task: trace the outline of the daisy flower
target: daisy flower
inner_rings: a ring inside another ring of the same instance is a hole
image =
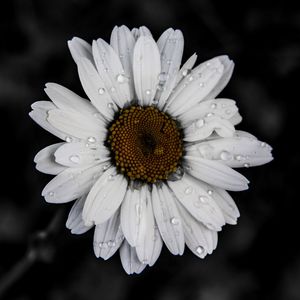
[[[125,26],[113,28],[109,44],[101,39],[95,40],[91,45],[79,38],[74,38],[68,43],[71,54],[77,66],[80,80],[88,99],[83,98],[64,87],[54,83],[47,83],[45,90],[51,101],[39,101],[32,104],[31,118],[42,127],[62,140],[39,151],[34,160],[39,171],[56,176],[47,184],[42,193],[46,201],[52,203],[63,203],[74,201],[66,225],[74,234],[81,234],[94,227],[94,252],[97,257],[108,259],[119,249],[122,264],[127,274],[140,273],[147,265],[152,266],[159,257],[163,243],[173,255],[182,255],[186,246],[198,257],[203,258],[216,248],[218,233],[226,223],[235,225],[240,214],[228,191],[240,191],[248,188],[248,180],[232,168],[250,167],[264,164],[272,160],[271,147],[247,132],[236,130],[234,126],[242,121],[235,101],[225,98],[216,98],[228,82],[233,72],[234,64],[227,56],[219,56],[200,64],[194,68],[197,56],[193,55],[181,66],[184,42],[182,31],[170,29],[165,31],[156,42],[146,27],[135,28],[131,31]]]

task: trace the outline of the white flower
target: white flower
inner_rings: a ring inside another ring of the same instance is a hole
[[[217,234],[225,223],[236,224],[239,212],[232,198],[226,191],[240,191],[248,188],[248,180],[232,168],[262,165],[272,160],[271,147],[245,132],[234,129],[241,120],[235,101],[224,98],[216,98],[229,81],[235,64],[226,56],[216,57],[193,68],[197,57],[195,53],[180,69],[184,40],[180,30],[167,29],[155,43],[149,30],[144,27],[130,31],[126,26],[114,27],[109,45],[102,39],[94,40],[92,46],[77,37],[69,41],[69,48],[78,68],[80,79],[89,101],[54,83],[47,83],[45,90],[51,101],[39,101],[33,104],[30,116],[42,127],[64,141],[45,148],[35,156],[36,167],[39,171],[57,176],[47,184],[42,193],[46,201],[52,203],[63,203],[76,200],[70,212],[66,225],[75,234],[81,234],[95,226],[94,249],[96,256],[106,260],[119,249],[123,267],[127,273],[140,273],[147,265],[152,266],[160,255],[163,241],[173,255],[183,255],[185,245],[198,257],[203,258],[214,250],[217,244]]]

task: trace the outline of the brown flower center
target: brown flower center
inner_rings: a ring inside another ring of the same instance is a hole
[[[181,134],[174,120],[156,108],[152,106],[143,107],[139,106],[131,106],[131,107],[121,110],[120,114],[109,128],[108,143],[111,150],[113,159],[119,170],[131,179],[137,179],[148,182],[153,183],[159,180],[167,179],[170,174],[176,171],[183,153],[183,146]]]

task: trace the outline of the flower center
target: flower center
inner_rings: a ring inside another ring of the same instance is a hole
[[[176,171],[183,153],[183,145],[180,131],[175,122],[169,116],[152,106],[143,107],[134,105],[128,108],[121,110],[119,115],[109,128],[108,143],[112,153],[112,158],[120,172],[126,175],[132,180],[137,179],[151,183],[161,180],[167,179],[170,174]]]

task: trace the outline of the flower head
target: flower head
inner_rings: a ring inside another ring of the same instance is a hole
[[[235,127],[241,120],[235,101],[224,98],[216,98],[229,81],[235,64],[226,56],[216,57],[193,68],[197,57],[195,53],[180,69],[184,40],[180,30],[167,29],[156,42],[147,28],[143,27],[131,31],[125,26],[115,27],[111,35],[110,45],[100,38],[91,45],[76,37],[68,43],[73,58],[76,62],[81,83],[89,100],[83,98],[55,83],[47,83],[45,90],[51,101],[39,101],[34,103],[30,115],[40,126],[60,138],[62,142],[46,147],[35,156],[36,167],[39,171],[57,176],[47,184],[42,193],[48,203],[75,202],[70,212],[66,225],[75,234],[81,234],[95,226],[94,249],[96,256],[107,260],[119,249],[123,267],[127,273],[140,273],[147,265],[152,266],[159,256],[164,242],[173,255],[183,255],[185,244],[198,257],[203,258],[215,249],[217,242],[217,234],[225,223],[236,224],[239,212],[228,191],[238,191],[248,189],[248,180],[232,168],[256,166],[272,161],[271,147],[246,132],[236,130]]]

